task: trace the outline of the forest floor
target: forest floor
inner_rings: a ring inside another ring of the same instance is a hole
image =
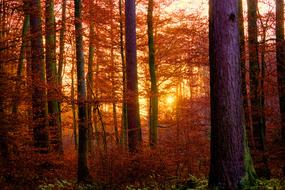
[[[76,183],[76,175],[77,159],[71,133],[68,129],[64,134],[64,154],[59,154],[55,153],[41,154],[35,153],[30,150],[15,151],[9,162],[1,166],[0,185],[1,189],[6,190],[26,190],[39,189],[43,190],[54,189],[129,189],[178,189],[186,184],[194,189],[207,189],[207,178],[209,162],[209,138],[204,135],[203,139],[200,134],[205,134],[204,130],[200,130],[193,133],[188,137],[173,143],[173,131],[164,132],[164,138],[160,140],[164,144],[153,149],[149,149],[146,145],[142,151],[135,155],[131,155],[121,148],[116,145],[111,143],[105,151],[102,146],[95,146],[94,151],[89,157],[90,177],[90,185]],[[263,181],[258,182],[263,183],[264,187],[278,187],[274,189],[282,189],[285,185],[284,171],[285,161],[285,148],[274,142],[268,148],[266,155],[268,158],[268,166],[271,174],[270,178],[274,178],[279,180]]]

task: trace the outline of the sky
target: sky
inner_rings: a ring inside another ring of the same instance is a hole
[[[174,10],[179,10],[184,9],[188,12],[191,12],[199,10],[204,10],[202,11],[201,11],[203,15],[207,15],[208,11],[208,0],[173,0],[173,3],[165,10],[168,12],[172,12]]]
[[[173,2],[170,7],[167,8],[166,11],[171,12],[174,10],[177,10],[184,9],[189,12],[197,11],[199,9],[203,15],[203,16],[207,16],[208,14],[208,1],[210,0],[173,0]],[[268,2],[269,4],[264,3],[261,1],[259,1],[258,6],[259,4],[259,9],[261,14],[267,12],[269,11],[267,10],[271,10],[275,8],[274,6],[275,4],[274,0],[263,1],[265,2]],[[247,6],[246,0],[243,0],[243,6],[244,12],[246,12]]]

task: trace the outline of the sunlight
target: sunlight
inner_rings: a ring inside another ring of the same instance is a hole
[[[167,96],[166,100],[167,104],[172,105],[174,103],[175,99],[173,96]]]

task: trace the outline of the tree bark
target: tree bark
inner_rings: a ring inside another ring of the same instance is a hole
[[[77,178],[79,182],[88,180],[89,172],[87,162],[87,158],[88,154],[87,149],[88,131],[86,119],[86,88],[84,74],[84,61],[82,31],[82,16],[81,11],[82,7],[81,0],[74,0],[75,8],[75,24],[76,46],[76,51],[77,73],[77,82],[78,104],[78,118],[79,122],[78,124],[79,134],[78,157],[78,163]]]
[[[246,66],[245,49],[244,23],[243,12],[242,0],[239,0],[239,26],[240,58],[240,63],[242,71],[242,86],[243,106],[245,118],[244,133],[244,157],[245,169],[246,173],[245,180],[242,185],[252,185],[255,183],[256,179],[256,174],[251,155],[249,147],[248,139],[251,139],[252,139],[252,129],[250,117],[250,113],[249,109],[250,109],[248,102],[249,102],[248,98],[247,89],[247,82],[246,78],[247,72]],[[250,137],[248,138],[248,134]]]
[[[282,142],[285,143],[285,59],[285,55],[284,30],[284,1],[282,0],[276,0],[276,49],[277,69],[278,82],[279,100],[279,104],[281,117],[282,129],[281,128],[282,133],[281,134]]]
[[[265,119],[263,114],[264,110],[262,93],[261,89],[264,88],[260,85],[262,84],[260,76],[261,72],[261,69],[259,65],[258,56],[257,25],[257,0],[247,0],[248,6],[248,37],[249,59],[250,81],[250,88],[251,108],[252,124],[253,128],[253,132],[255,147],[260,150],[265,150]]]
[[[211,111],[211,158],[209,180],[209,187],[213,189],[215,188],[228,189],[237,189],[241,181],[245,174],[244,159],[244,142],[243,128],[244,122],[243,117],[243,106],[241,83],[241,71],[240,67],[238,15],[238,0],[210,0],[210,23],[209,27],[210,31],[210,45],[209,49],[210,57],[210,67]]]
[[[92,152],[93,149],[92,144],[93,128],[92,121],[92,110],[93,100],[94,100],[92,96],[93,80],[93,74],[94,54],[95,53],[94,38],[95,33],[94,26],[94,17],[93,13],[94,9],[93,10],[94,5],[92,0],[88,3],[90,3],[89,12],[89,21],[90,25],[89,36],[89,51],[88,64],[87,83],[87,99],[88,103],[87,105],[88,131],[88,135],[89,137],[88,142],[89,152]]]
[[[157,81],[156,77],[155,56],[154,38],[153,33],[153,8],[154,4],[153,0],[149,0],[148,3],[148,13],[147,17],[148,33],[148,38],[149,58],[149,68],[151,84],[150,103],[150,111],[149,116],[150,122],[149,120],[150,136],[150,146],[155,146],[157,143],[157,135],[158,115],[158,96]]]
[[[66,21],[66,0],[62,0],[62,14],[61,21],[60,38],[59,43],[60,48],[59,53],[59,60],[57,76],[58,76],[58,81],[61,86],[62,80],[62,74],[64,58],[64,54],[65,50],[64,49],[65,39]]]
[[[121,144],[126,147],[127,145],[127,113],[126,94],[126,68],[124,52],[124,48],[123,31],[123,24],[122,5],[122,0],[119,0],[119,7],[120,23],[119,21],[120,29],[120,52],[122,65],[122,69],[123,77],[122,75],[123,80],[122,81],[123,89],[123,93],[122,110],[122,127],[121,140]]]
[[[136,13],[135,0],[125,0],[126,27],[126,66],[127,88],[127,105],[128,127],[128,147],[130,152],[134,152],[137,151],[141,140],[141,135],[140,120],[139,113],[138,90],[138,80],[137,73],[136,50]]]
[[[43,47],[42,36],[41,11],[40,0],[28,0],[29,6],[30,10],[29,9],[30,19],[30,32],[32,37],[31,40],[31,63],[32,85],[32,102],[33,114],[34,126],[33,130],[35,145],[36,147],[45,148],[49,148],[49,138],[47,126],[46,107],[45,84],[44,61]]]
[[[114,32],[113,34],[114,26],[113,20],[114,18],[113,14],[114,8],[113,1],[111,0],[109,1],[110,5],[110,31],[111,47],[110,51],[111,67],[112,67],[111,72],[112,91],[112,103],[113,117],[113,121],[115,137],[116,144],[120,143],[119,142],[118,128],[117,121],[117,114],[116,95],[115,78],[116,68],[116,64],[114,60]]]
[[[57,89],[58,91],[58,80],[56,64],[56,40],[55,25],[54,4],[54,0],[45,0],[45,25],[46,29],[45,33],[46,47],[46,72],[48,89],[47,92],[48,104],[49,124],[49,128],[51,136],[50,144],[54,146],[55,150],[58,152],[63,152],[62,139],[62,134],[60,120],[59,105],[57,100],[58,96]]]
[[[21,85],[22,76],[24,64],[25,53],[25,49],[27,45],[27,39],[28,31],[30,27],[30,15],[25,13],[24,22],[23,20],[22,37],[22,42],[20,50],[19,61],[17,69],[17,76],[15,88],[16,91],[12,106],[12,113],[15,114],[18,112],[19,98],[20,91]]]

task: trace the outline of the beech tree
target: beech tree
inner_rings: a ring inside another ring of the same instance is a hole
[[[89,172],[87,164],[87,158],[88,154],[87,149],[87,141],[88,129],[86,119],[86,89],[84,73],[84,59],[83,48],[82,25],[82,16],[81,12],[82,8],[81,0],[74,0],[75,8],[75,22],[76,52],[77,74],[77,80],[78,114],[78,127],[79,133],[78,156],[78,164],[77,177],[78,181],[86,181],[89,176]]]
[[[276,49],[277,69],[278,82],[279,98],[279,104],[281,117],[282,129],[282,135],[283,143],[285,140],[285,62],[285,58],[284,53],[285,55],[284,32],[284,1],[282,0],[276,0]]]
[[[210,8],[209,13],[210,22],[209,27],[209,32],[210,43],[209,47],[210,59],[210,74],[211,118],[211,158],[209,180],[209,187],[213,189],[217,187],[223,189],[238,189],[240,183],[245,175],[244,152],[244,133],[243,128],[244,124],[242,91],[241,86],[241,74],[239,44],[238,6],[238,0],[211,0],[209,4]]]
[[[149,68],[151,83],[150,104],[149,113],[150,111],[149,115],[150,141],[150,145],[153,146],[157,144],[157,135],[158,115],[158,96],[157,81],[156,76],[155,55],[154,39],[153,32],[153,8],[154,4],[153,0],[148,0],[148,12],[147,17],[148,33],[148,37],[149,57]]]
[[[264,98],[261,91],[263,88],[260,75],[261,73],[261,68],[259,64],[258,57],[258,43],[257,38],[258,34],[257,27],[257,0],[247,0],[248,10],[248,37],[249,59],[250,81],[250,88],[251,110],[252,124],[253,132],[253,136],[256,149],[263,150],[265,147],[265,127],[264,108],[263,101],[264,103]]]
[[[46,109],[45,103],[46,98],[45,93],[45,83],[44,60],[43,48],[42,35],[41,12],[40,0],[28,0],[24,3],[28,3],[30,18],[30,33],[32,37],[31,40],[31,63],[32,85],[32,98],[33,120],[35,124],[33,130],[34,138],[36,147],[48,148],[49,144],[49,140],[47,124]]]
[[[59,109],[57,88],[58,88],[58,81],[56,61],[56,40],[55,25],[54,4],[54,0],[45,0],[45,29],[46,51],[46,75],[48,88],[47,92],[48,104],[49,124],[49,128],[51,135],[52,133],[50,143],[55,146],[54,148],[61,153],[63,151],[61,135],[61,129]]]
[[[128,146],[130,151],[132,152],[136,151],[141,140],[141,136],[140,119],[139,113],[138,90],[138,82],[137,71],[136,48],[136,13],[135,0],[125,0],[125,24],[126,32],[125,30],[126,36],[126,68],[127,90],[126,88],[127,94],[127,109],[128,131]]]

